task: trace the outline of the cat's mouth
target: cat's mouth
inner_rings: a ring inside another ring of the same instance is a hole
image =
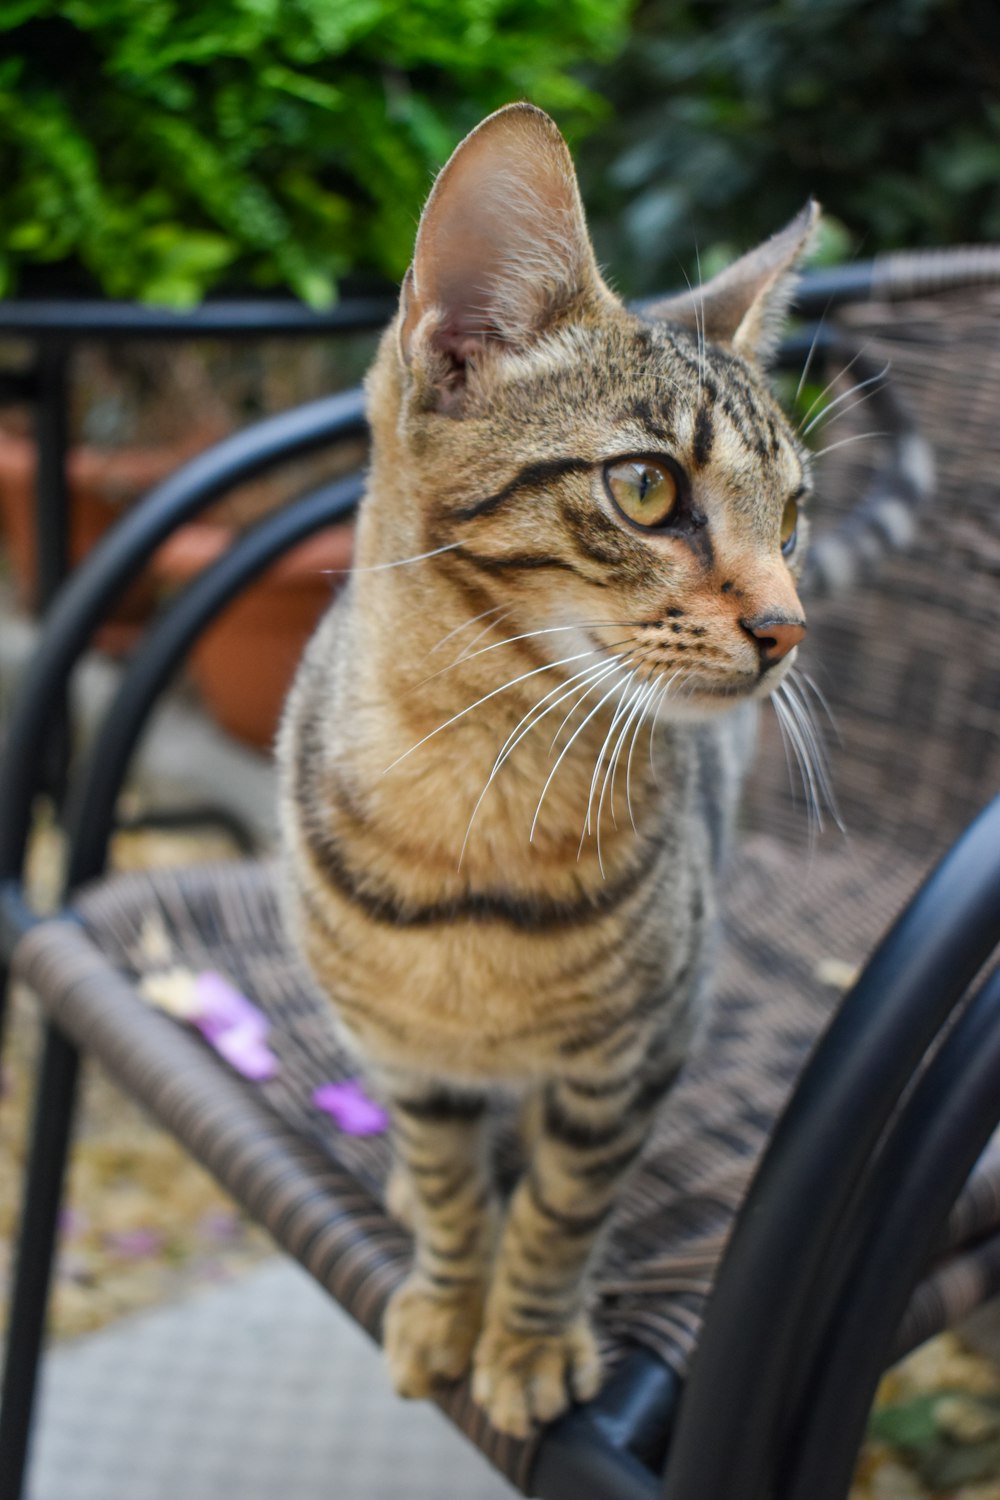
[[[703,681],[696,683],[691,691],[692,698],[705,697],[713,700],[734,701],[752,696],[755,690],[760,684],[760,678],[748,678],[744,683],[719,685],[711,684]]]
[[[782,664],[779,669],[766,669],[757,673],[743,673],[734,681],[714,682],[706,678],[699,678],[692,683],[689,689],[693,697],[704,697],[714,700],[730,701],[751,698],[763,698],[769,696],[780,684],[786,674],[786,668],[791,665],[791,661]]]

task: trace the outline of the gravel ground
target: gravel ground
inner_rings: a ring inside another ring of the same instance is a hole
[[[268,1237],[244,1219],[207,1176],[91,1063],[86,1070],[51,1315],[51,1334],[59,1340],[84,1334],[137,1310],[183,1296],[194,1288],[233,1279],[271,1252]],[[1000,1500],[1000,1366],[949,1333],[924,1346],[884,1377],[850,1500]],[[0,1173],[0,1302],[6,1301],[13,1230],[17,1215],[33,1062],[40,1030],[34,1003],[24,993],[16,994],[0,1099],[0,1160],[12,1167]],[[220,857],[230,852],[224,841],[209,836],[141,833],[122,836],[116,842],[115,863],[120,868]],[[52,830],[41,829],[33,850],[35,887],[43,897],[58,881],[59,842]]]
[[[206,1173],[194,1163],[125,1096],[96,1064],[88,1060],[85,1070],[50,1322],[54,1338],[70,1337],[90,1331],[128,1313],[184,1294],[198,1286],[226,1280],[259,1261],[272,1247],[266,1235],[244,1219]],[[0,1299],[5,1303],[30,1107],[30,1089],[40,1030],[34,1001],[24,991],[14,993],[0,1104],[0,1228]],[[200,858],[224,858],[233,851],[226,840],[206,835],[136,833],[117,838],[115,866],[126,869]],[[43,901],[58,881],[59,839],[50,829],[41,829],[32,848],[33,885]]]

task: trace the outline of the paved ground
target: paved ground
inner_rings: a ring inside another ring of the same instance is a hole
[[[275,1260],[236,1283],[122,1322],[53,1351],[46,1360],[39,1423],[28,1488],[28,1500],[278,1500],[511,1500],[515,1493],[430,1404],[400,1402],[390,1391],[379,1353],[296,1264]]]

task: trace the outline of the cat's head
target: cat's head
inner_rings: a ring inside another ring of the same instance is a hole
[[[663,713],[702,717],[740,698],[768,693],[791,663],[806,622],[795,584],[805,541],[803,506],[810,489],[807,455],[769,392],[763,369],[791,293],[793,272],[810,238],[817,210],[810,204],[789,226],[702,287],[636,314],[608,290],[594,259],[570,155],[553,121],[532,106],[519,103],[490,116],[461,144],[439,176],[423,214],[395,325],[387,336],[370,382],[374,487],[386,526],[394,506],[400,536],[416,549],[450,548],[434,561],[466,593],[470,615],[502,605],[509,630],[547,630],[536,641],[552,660],[568,658],[581,641],[619,656],[642,677],[672,683]]]

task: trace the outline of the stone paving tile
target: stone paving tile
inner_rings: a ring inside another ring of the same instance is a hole
[[[38,1427],[28,1485],[28,1500],[278,1500],[511,1500],[515,1493],[431,1405],[399,1401],[390,1390],[378,1351],[296,1264],[275,1260],[237,1282],[127,1320],[51,1351],[45,1363]]]

